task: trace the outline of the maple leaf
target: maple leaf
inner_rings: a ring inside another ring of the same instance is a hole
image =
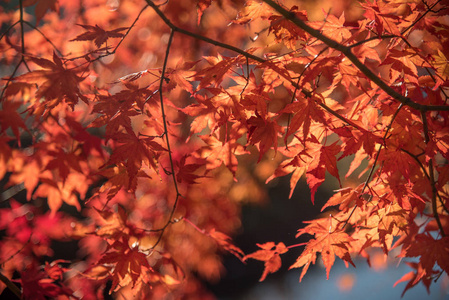
[[[247,154],[248,152],[244,150],[243,146],[236,142],[235,138],[230,138],[225,142],[220,141],[213,135],[205,135],[200,137],[208,146],[203,147],[199,152],[200,157],[204,159],[207,158],[206,167],[208,170],[216,168],[223,164],[229,169],[235,178],[238,165],[237,155]]]
[[[49,269],[45,270],[46,272],[40,270],[32,263],[25,271],[21,272],[21,276],[20,280],[18,280],[21,284],[23,291],[23,299],[29,299],[44,300],[49,298],[47,297],[55,298],[62,295],[76,299],[80,298],[73,296],[73,291],[67,287],[61,286],[59,282],[55,282],[55,278],[48,278],[48,273]]]
[[[129,178],[129,184],[131,184],[141,168],[143,163],[157,171],[156,161],[161,151],[165,151],[167,150],[158,143],[154,141],[154,137],[149,137],[141,138],[137,137],[133,131],[129,131],[126,133],[119,132],[112,136],[112,138],[117,145],[112,154],[107,164],[114,164],[123,163],[127,170]],[[131,186],[127,187],[131,189]]]
[[[181,160],[176,162],[176,166],[178,167],[178,171],[176,174],[176,178],[179,183],[185,182],[187,184],[193,184],[197,183],[196,179],[200,178],[205,176],[203,176],[194,174],[193,172],[194,172],[198,169],[204,165],[202,164],[195,163],[191,164],[186,164],[186,160],[188,156],[189,155],[186,155],[181,158]]]
[[[28,59],[43,68],[43,69],[31,71],[15,78],[15,80],[31,82],[36,83],[39,87],[35,94],[37,99],[43,98],[47,100],[40,104],[39,103],[35,104],[38,108],[35,113],[38,113],[42,110],[53,108],[65,100],[69,106],[73,109],[80,99],[86,103],[88,103],[88,99],[79,89],[79,83],[86,79],[77,75],[80,71],[73,69],[67,69],[60,58],[53,52],[53,61],[42,58],[31,57]]]
[[[429,276],[433,274],[435,264],[438,264],[439,267],[449,275],[449,262],[447,258],[449,255],[449,237],[443,237],[439,239],[434,238],[428,234],[423,233],[415,235],[415,242],[412,242],[405,251],[399,256],[406,257],[419,257],[419,261],[426,275]]]
[[[218,87],[221,83],[225,75],[230,72],[232,67],[233,67],[238,63],[246,63],[246,60],[243,60],[241,56],[235,57],[223,57],[219,53],[217,57],[210,56],[206,57],[203,57],[211,66],[200,70],[196,72],[195,77],[196,80],[200,80],[197,90],[199,90],[210,85],[213,85],[213,87]]]
[[[298,155],[289,160],[287,160],[281,163],[275,171],[266,181],[267,183],[274,179],[278,177],[287,175],[292,174],[290,181],[290,191],[289,198],[291,198],[297,184],[297,183],[304,173],[305,173],[306,169],[305,163],[301,159],[299,155]]]
[[[363,202],[357,190],[350,187],[346,188],[344,188],[334,191],[338,192],[330,198],[322,208],[321,211],[324,211],[325,208],[331,206],[339,205],[339,210],[342,211],[347,211],[348,209],[357,205],[357,207],[362,207],[363,203]]]
[[[239,248],[233,244],[231,242],[231,238],[227,235],[221,232],[217,231],[213,227],[207,234],[207,235],[215,240],[218,244],[221,247],[225,250],[237,257],[238,259],[243,260],[242,256],[244,255],[243,251]]]
[[[325,265],[328,280],[330,270],[335,261],[335,256],[336,256],[355,267],[353,262],[349,253],[348,245],[353,239],[346,233],[337,229],[338,222],[330,217],[307,222],[305,222],[310,224],[303,229],[299,229],[296,237],[298,237],[305,233],[314,235],[315,238],[308,242],[305,249],[294,264],[290,266],[290,269],[304,267],[300,276],[300,282],[311,264],[315,264],[316,260],[316,253],[320,251],[324,267]]]
[[[22,170],[18,171],[11,175],[11,182],[19,183],[23,182],[24,186],[27,190],[27,195],[26,197],[29,202],[33,192],[39,181],[39,177],[42,171],[37,161],[33,160],[28,162],[23,166]]]
[[[281,42],[285,44],[288,48],[292,49],[296,49],[296,43],[301,39],[306,40],[307,36],[307,33],[294,24],[289,20],[286,19],[282,16],[277,15],[273,15],[269,17],[270,23],[269,32],[274,34],[278,43]],[[308,19],[305,11],[297,11],[298,8],[295,5],[291,10],[292,15],[294,13],[297,18],[304,21]]]
[[[443,52],[441,52],[438,48],[438,55],[432,55],[432,56],[434,60],[434,65],[437,70],[441,76],[446,77],[444,78],[449,78],[449,62]]]
[[[136,190],[137,186],[137,182],[136,178],[131,182],[126,168],[123,163],[119,163],[114,166],[105,167],[97,173],[109,179],[103,184],[99,190],[99,193],[107,192],[107,199],[110,200],[117,195],[118,192],[123,188],[132,192]],[[137,173],[136,177],[145,177],[150,178],[147,174],[142,171]]]
[[[390,65],[390,79],[394,79],[399,75],[394,75],[397,74],[404,73],[407,77],[410,80],[417,83],[418,71],[415,65],[410,58],[417,54],[412,51],[400,51],[393,49],[391,49],[388,54],[388,55],[382,63],[381,65]]]
[[[344,26],[346,20],[343,12],[338,19],[334,14],[326,14],[324,22],[313,22],[309,23],[311,27],[321,31],[327,36],[339,42],[346,42],[352,35],[348,27]]]
[[[232,21],[232,23],[239,24],[246,24],[259,18],[265,19],[269,18],[272,14],[272,8],[263,1],[250,0],[246,2],[244,8],[239,12],[235,20]]]
[[[182,57],[178,62],[174,70],[168,68],[166,74],[170,80],[169,86],[168,84],[167,89],[170,89],[172,85],[176,84],[178,86],[192,94],[194,94],[193,87],[191,83],[186,79],[192,78],[196,72],[191,70],[199,61],[189,62],[184,62]]]
[[[119,32],[129,29],[126,27],[122,27],[115,29],[111,31],[106,31],[97,25],[93,26],[92,25],[88,25],[76,24],[82,27],[87,30],[87,31],[79,35],[75,38],[69,41],[86,41],[93,40],[95,44],[98,48],[103,44],[110,38],[120,38],[124,37],[124,34]]]
[[[21,105],[21,102],[3,101],[2,104],[2,108],[0,111],[0,132],[5,132],[8,128],[12,128],[11,129],[14,135],[15,135],[20,147],[20,135],[19,128],[25,129],[27,132],[28,130],[22,118],[17,111]]]
[[[308,167],[306,175],[307,182],[311,190],[311,195],[312,203],[314,203],[314,197],[317,190],[320,185],[324,182],[326,170],[332,175],[340,181],[337,163],[336,155],[340,153],[341,149],[341,145],[337,145],[338,141],[328,146],[323,145],[319,144],[311,143],[310,146],[314,145],[314,151],[308,153],[315,158],[312,162]]]
[[[113,95],[96,95],[97,101],[95,104],[93,111],[102,115],[102,116],[94,120],[90,126],[93,127],[101,127],[106,125],[106,135],[108,138],[117,132],[120,132],[123,128],[127,131],[132,131],[131,117],[140,115],[144,108],[145,104],[147,104],[157,112],[158,106],[153,99],[158,95],[157,91],[153,91],[147,87],[140,88],[136,85],[135,85],[129,83],[125,86],[128,87]],[[158,129],[155,120],[152,120],[152,125]],[[157,134],[161,134],[160,129]],[[159,127],[163,127],[161,123]]]
[[[259,247],[263,249],[247,255],[243,258],[243,262],[244,261],[251,258],[260,261],[264,261],[264,271],[259,281],[264,281],[267,275],[274,272],[278,271],[281,266],[282,262],[280,256],[282,254],[288,252],[288,248],[281,242],[276,245],[274,242],[268,242],[264,244],[257,244],[258,248]]]
[[[152,270],[147,260],[147,255],[139,251],[138,246],[129,247],[127,239],[124,242],[116,241],[111,245],[109,245],[103,257],[99,260],[98,265],[105,265],[111,270],[112,284],[110,292],[115,291],[124,285],[127,285],[127,279],[130,278],[134,288],[139,278],[143,275],[146,270]]]
[[[63,202],[76,207],[79,212],[81,207],[77,198],[72,189],[70,184],[64,184],[61,182],[55,182],[52,180],[44,178],[41,178],[42,183],[38,187],[35,192],[33,196],[34,198],[39,197],[47,198],[47,201],[52,214],[53,216],[60,207],[61,207]]]
[[[324,116],[324,112],[318,107],[316,103],[313,99],[305,98],[299,98],[299,100],[287,105],[284,109],[279,112],[279,114],[294,114],[290,122],[285,139],[289,136],[296,133],[298,129],[302,126],[303,132],[303,139],[306,140],[308,136],[310,130],[310,126],[313,119],[314,120],[326,124]]]
[[[24,0],[22,4],[25,7],[31,6],[37,3],[36,7],[35,8],[36,24],[38,24],[40,20],[41,20],[48,10],[51,10],[59,13],[59,1],[57,0]]]
[[[213,0],[198,0],[197,5],[197,10],[198,18],[197,23],[199,26],[201,19],[201,18],[205,10],[211,5],[212,1]]]
[[[258,161],[260,161],[263,156],[273,146],[275,151],[277,150],[278,138],[278,134],[282,131],[282,127],[272,120],[267,116],[264,118],[258,115],[257,116],[253,116],[246,121],[249,127],[248,132],[248,143],[253,145],[257,144],[259,151],[259,157]]]
[[[405,262],[407,265],[416,270],[416,272],[411,271],[402,277],[394,283],[393,287],[394,287],[401,282],[408,281],[408,282],[402,293],[401,297],[403,297],[407,290],[413,287],[421,281],[427,289],[428,294],[430,294],[430,286],[433,280],[431,276],[436,275],[440,272],[434,271],[430,274],[425,271],[420,263],[409,262]]]

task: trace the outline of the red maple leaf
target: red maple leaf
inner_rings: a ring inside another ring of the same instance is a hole
[[[248,119],[247,123],[249,127],[248,132],[248,143],[254,145],[258,144],[259,153],[259,157],[258,161],[260,161],[263,156],[267,151],[273,147],[275,151],[277,150],[278,138],[278,134],[282,131],[282,127],[275,122],[266,115],[264,119],[262,116],[257,115],[252,117]]]
[[[311,190],[311,197],[313,204],[315,194],[319,186],[324,182],[326,170],[332,175],[340,181],[338,170],[337,163],[336,155],[340,153],[341,149],[341,146],[336,144],[339,142],[336,142],[328,146],[320,144],[311,143],[310,146],[315,145],[315,150],[312,152],[316,153],[311,155],[315,158],[309,166],[306,175],[308,184]],[[319,159],[317,159],[318,157],[319,154]]]
[[[126,238],[124,242],[116,241],[108,247],[107,251],[99,261],[98,265],[106,265],[110,270],[113,282],[110,291],[110,293],[120,287],[121,283],[126,281],[126,280],[129,275],[134,287],[138,280],[144,273],[147,270],[152,270],[147,260],[147,255],[139,251],[138,246],[130,247]]]
[[[36,24],[38,24],[40,20],[41,20],[48,10],[59,12],[59,1],[57,0],[24,0],[22,4],[25,7],[31,6],[37,3],[35,10],[36,20]]]
[[[274,242],[268,242],[264,244],[257,244],[258,248],[259,247],[263,249],[247,255],[243,258],[244,261],[250,258],[255,259],[260,261],[264,261],[265,268],[263,273],[259,281],[263,281],[269,273],[273,273],[279,270],[281,266],[282,262],[280,256],[282,254],[286,253],[288,250],[284,243],[280,242],[276,246]]]
[[[419,257],[419,261],[427,276],[431,276],[434,269],[435,264],[438,264],[439,267],[449,275],[449,262],[447,258],[449,257],[449,237],[445,237],[438,239],[436,239],[429,235],[424,233],[416,235],[415,240],[401,256],[410,257]]]
[[[176,174],[176,178],[179,183],[185,182],[187,184],[193,184],[197,183],[196,180],[197,179],[205,176],[203,176],[194,174],[194,172],[204,165],[202,164],[195,163],[191,164],[187,164],[186,161],[188,155],[186,155],[181,158],[181,160],[176,162],[176,166],[178,167],[178,171]]]
[[[20,133],[19,128],[27,130],[27,128],[22,118],[17,111],[22,104],[21,102],[3,101],[2,104],[2,108],[0,111],[0,132],[5,132],[10,127],[17,140],[20,148]]]
[[[122,27],[115,29],[111,31],[106,31],[97,25],[93,26],[92,25],[88,25],[76,24],[82,27],[87,30],[87,31],[79,35],[75,38],[69,41],[82,41],[93,40],[95,44],[98,48],[110,38],[119,38],[124,37],[124,34],[119,32],[128,29],[127,27]]]
[[[401,297],[403,297],[407,290],[413,287],[421,281],[426,288],[428,293],[430,294],[430,286],[433,280],[431,276],[436,275],[440,272],[434,271],[430,274],[427,274],[426,270],[423,269],[421,263],[405,262],[408,265],[417,271],[411,271],[403,276],[398,280],[394,283],[393,287],[402,282],[408,281],[406,286],[403,291]]]
[[[54,264],[50,265],[47,264],[45,271],[40,270],[33,264],[28,266],[26,270],[21,273],[21,277],[18,281],[21,283],[23,292],[23,299],[44,300],[49,298],[47,297],[56,298],[62,295],[76,299],[79,299],[73,295],[73,291],[67,287],[59,285],[62,284],[58,281],[55,280],[60,279],[59,276],[55,276],[55,268],[59,268],[59,266],[55,266]]]
[[[133,131],[129,130],[125,133],[116,133],[112,138],[117,145],[107,164],[114,164],[123,163],[127,170],[129,177],[129,184],[131,184],[141,168],[143,163],[157,171],[156,159],[159,155],[160,151],[165,151],[167,150],[154,140],[155,137],[149,137],[141,138],[137,137]]]
[[[35,70],[17,77],[15,80],[36,83],[39,87],[34,98],[38,99],[43,98],[47,100],[43,102],[37,101],[34,108],[36,114],[40,113],[46,109],[52,109],[64,100],[65,100],[73,110],[80,99],[86,103],[88,103],[88,99],[79,89],[79,83],[86,79],[77,75],[81,70],[71,69],[65,67],[62,60],[53,52],[53,61],[42,58],[29,57],[29,60],[43,68],[44,69]]]

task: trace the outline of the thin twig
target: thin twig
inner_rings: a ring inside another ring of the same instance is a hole
[[[433,160],[431,157],[428,162],[428,169],[430,180],[431,187],[432,191],[431,202],[432,206],[433,214],[441,233],[442,237],[445,237],[445,233],[440,219],[439,216],[437,208],[437,196],[436,196],[438,192],[436,188],[434,172]],[[425,112],[421,112],[421,119],[422,117],[424,135],[425,139],[425,143],[428,144],[430,140],[427,119]]]
[[[386,129],[383,139],[383,144],[380,144],[379,148],[376,154],[375,160],[365,181],[361,191],[360,193],[362,196],[364,192],[366,188],[367,188],[376,167],[378,159],[380,155],[380,153],[384,145],[386,148],[386,140],[388,133],[390,130],[394,121],[403,106],[402,102],[393,115],[391,120]],[[357,207],[357,205],[356,204],[347,218],[342,228],[344,228],[348,223],[354,212]]]
[[[59,49],[56,46],[42,31],[32,24],[27,21],[23,21],[24,24],[26,24],[36,31],[41,34],[44,39],[55,49],[59,56],[63,57],[63,55]]]
[[[414,21],[411,25],[404,29],[401,33],[401,35],[403,35],[409,30],[412,28],[423,18],[430,12],[432,11],[432,9],[442,0],[437,0],[430,8],[429,6],[426,12],[425,12]]]
[[[163,87],[168,58],[175,31],[171,30],[167,46],[160,79],[159,90],[162,119],[164,128],[164,133],[166,140],[167,149],[170,163],[170,171],[176,193],[176,197],[166,224],[160,229],[159,228],[160,233],[158,238],[154,245],[150,248],[153,249],[158,245],[161,240],[166,228],[172,223],[172,219],[174,214],[177,207],[178,201],[181,195],[178,188],[174,167],[174,164],[170,144],[169,138],[168,127],[165,112],[163,94]]]

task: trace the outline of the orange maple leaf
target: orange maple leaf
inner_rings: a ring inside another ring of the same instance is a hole
[[[271,6],[267,5],[265,2],[261,1],[249,0],[251,1],[246,1],[244,8],[239,12],[237,18],[231,23],[242,24],[246,24],[258,18],[267,19],[272,15],[272,10]]]
[[[274,242],[268,242],[264,244],[257,244],[258,247],[262,248],[262,250],[259,250],[244,257],[243,260],[244,261],[250,258],[255,259],[260,261],[264,261],[265,268],[263,273],[259,281],[263,281],[269,273],[273,273],[279,270],[281,266],[282,262],[280,256],[282,254],[286,253],[288,250],[284,243],[280,242],[276,246]]]
[[[213,0],[198,0],[197,4],[197,8],[198,18],[197,23],[199,26],[201,19],[201,18],[205,10],[211,5],[212,1]]]
[[[295,263],[289,267],[290,269],[304,267],[300,276],[300,282],[306,273],[310,265],[315,263],[318,251],[320,252],[325,269],[326,267],[327,278],[329,278],[329,272],[335,261],[335,255],[336,255],[347,263],[351,263],[355,267],[353,262],[349,253],[348,245],[353,239],[346,233],[335,228],[339,224],[333,218],[329,217],[307,222],[309,225],[302,229],[299,229],[296,237],[306,233],[314,235],[316,237],[309,241],[306,247]]]
[[[227,235],[221,232],[217,231],[213,227],[207,234],[207,235],[215,240],[218,244],[221,247],[225,250],[237,257],[238,259],[242,260],[242,257],[244,254],[242,250],[233,244],[231,242],[231,238]]]

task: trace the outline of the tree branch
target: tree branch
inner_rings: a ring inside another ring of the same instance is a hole
[[[0,281],[2,281],[16,296],[20,299],[22,299],[22,293],[19,287],[15,284],[8,278],[0,272]]]
[[[265,2],[287,19],[306,32],[320,40],[328,46],[344,54],[365,76],[376,84],[376,85],[393,98],[405,105],[420,111],[449,111],[449,106],[443,105],[425,105],[417,103],[397,92],[391,87],[384,82],[381,78],[376,75],[351,52],[351,47],[345,46],[330,38],[324,35],[319,31],[307,25],[293,13],[288,11],[272,0],[262,0]]]
[[[153,9],[166,24],[168,26],[174,31],[194,38],[222,48],[227,49],[240,54],[255,61],[262,63],[266,61],[263,59],[231,45],[220,42],[198,34],[188,31],[177,26],[172,23],[159,8],[158,6],[154,4],[151,0],[146,0],[146,3],[153,8]]]
[[[431,197],[431,201],[433,214],[438,226],[442,236],[445,237],[445,233],[440,219],[439,216],[437,208],[437,194],[438,192],[436,188],[435,181],[433,161],[432,157],[428,162],[429,181],[430,181],[432,193]],[[428,130],[427,117],[425,114],[425,112],[421,112],[421,119],[422,117],[424,135],[426,145],[430,140],[429,134]]]

